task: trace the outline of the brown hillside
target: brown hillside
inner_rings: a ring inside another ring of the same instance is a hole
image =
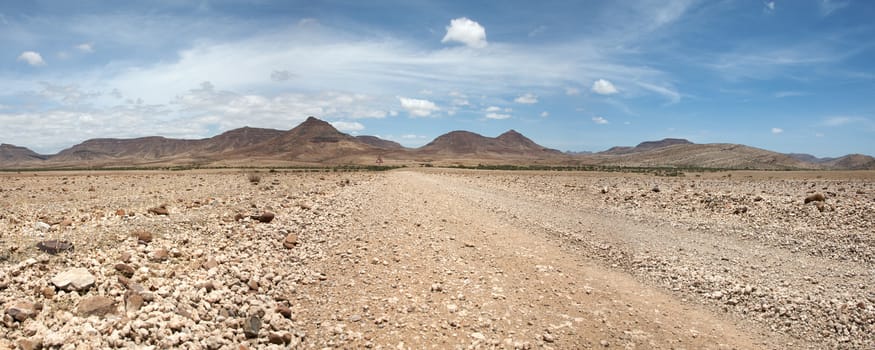
[[[831,168],[835,169],[858,170],[875,170],[875,158],[867,155],[857,154],[851,154],[823,163]]]
[[[559,151],[546,148],[537,144],[514,130],[511,130],[495,138],[487,137],[467,131],[454,131],[440,136],[428,144],[418,149],[417,152],[421,154],[429,154],[455,156],[493,156],[497,155],[535,157],[554,156],[563,155]]]
[[[313,117],[308,117],[305,121],[296,127],[271,139],[237,151],[224,154],[223,158],[251,158],[309,162],[337,162],[359,157],[363,154],[377,154],[379,149],[363,142],[350,135],[339,132],[333,126],[326,122]]]
[[[48,156],[41,155],[27,148],[8,144],[0,144],[0,164],[18,165],[36,162],[43,162]]]
[[[394,141],[382,139],[378,137],[374,136],[364,135],[355,136],[355,138],[364,143],[375,147],[390,150],[400,150],[406,148],[400,144]]]
[[[678,144],[645,151],[616,155],[607,155],[601,154],[593,156],[598,162],[604,164],[630,166],[668,166],[691,167],[749,169],[814,169],[819,168],[817,165],[797,160],[787,155],[743,145],[729,144]]]

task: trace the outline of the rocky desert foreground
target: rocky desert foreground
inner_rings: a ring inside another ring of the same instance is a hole
[[[354,348],[399,349],[445,348],[560,349],[873,349],[875,340],[875,172],[773,172],[689,173],[682,177],[586,172],[513,172],[430,169],[402,169],[385,172],[251,172],[233,171],[44,173],[0,174],[0,348],[169,348],[202,349],[285,348]]]

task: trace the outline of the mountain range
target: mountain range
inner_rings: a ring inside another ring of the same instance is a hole
[[[784,154],[737,144],[696,144],[684,139],[667,139],[643,142],[633,147],[614,147],[598,153],[565,153],[539,145],[515,130],[510,130],[496,137],[489,137],[466,131],[452,131],[419,148],[406,148],[396,142],[372,136],[352,136],[338,131],[330,123],[310,117],[289,131],[247,127],[231,130],[210,138],[194,140],[168,138],[157,136],[127,139],[100,138],[88,140],[52,155],[41,155],[26,148],[7,144],[0,144],[0,168],[43,168],[200,166],[280,166],[303,165],[372,164],[379,158],[392,165],[423,163],[442,165],[465,164],[533,164],[578,165],[663,166],[747,169],[837,169],[846,170],[875,169],[875,157],[855,154],[837,158],[819,158],[805,154]]]

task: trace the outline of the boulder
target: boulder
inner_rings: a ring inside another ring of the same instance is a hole
[[[74,291],[86,290],[95,284],[95,278],[86,268],[74,268],[58,274],[51,279],[51,283],[56,287],[63,290]]]
[[[114,299],[104,296],[91,296],[85,298],[80,301],[77,310],[78,314],[85,317],[92,316],[102,316],[116,313],[116,303]]]

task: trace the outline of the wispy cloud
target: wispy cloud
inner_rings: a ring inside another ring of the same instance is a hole
[[[522,104],[534,104],[538,103],[538,99],[537,96],[531,93],[527,93],[525,94],[520,96],[514,99],[514,102]]]
[[[606,119],[602,117],[598,116],[594,117],[591,118],[591,119],[594,123],[602,125],[609,124],[609,121]]]
[[[870,121],[866,118],[855,116],[832,116],[825,119],[822,124],[829,127],[835,127],[844,126],[849,124],[862,123],[866,123]]]
[[[773,95],[777,98],[783,98],[792,97],[805,96],[810,94],[806,92],[796,91],[779,91]]]
[[[771,128],[771,133],[774,134],[780,134],[784,132],[785,131],[781,128],[780,128],[775,127]]]
[[[81,43],[83,44],[76,45],[75,48],[81,52],[86,53],[93,53],[94,51],[94,47],[93,43]]]
[[[499,120],[507,119],[511,117],[512,116],[508,114],[498,113],[487,113],[484,117],[488,119]]]
[[[678,92],[672,88],[667,86],[661,86],[648,83],[641,82],[637,82],[637,85],[647,90],[654,92],[663,96],[668,99],[670,103],[674,104],[680,102],[682,95]]]
[[[840,10],[846,7],[850,4],[848,1],[830,0],[821,0],[819,4],[820,4],[820,8],[822,16],[828,16],[839,10]]]

